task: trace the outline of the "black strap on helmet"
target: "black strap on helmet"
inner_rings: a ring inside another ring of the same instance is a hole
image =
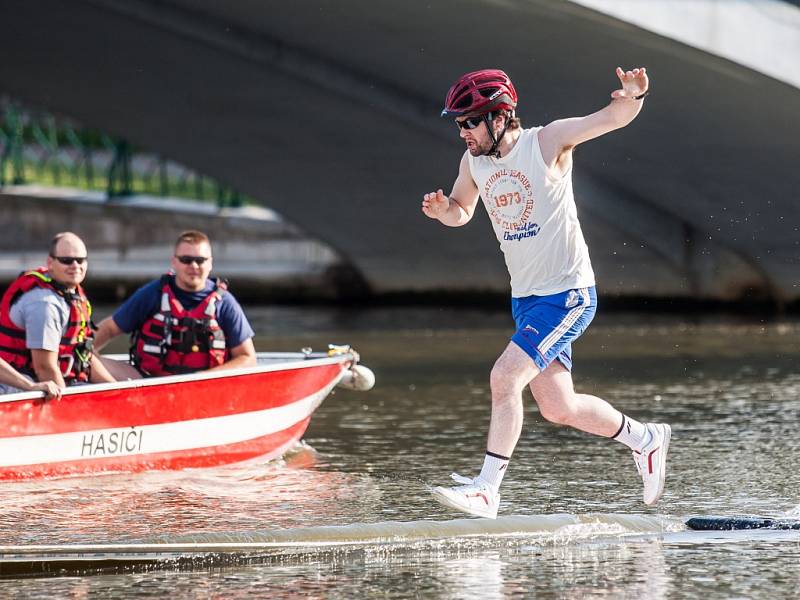
[[[503,129],[499,136],[495,137],[493,130],[492,124],[495,114],[492,112],[482,114],[483,119],[485,123],[489,134],[493,142],[492,146],[484,155],[500,159],[501,156],[498,147],[504,136],[508,127],[509,121],[513,116],[513,112],[508,115],[505,120],[505,124]]]

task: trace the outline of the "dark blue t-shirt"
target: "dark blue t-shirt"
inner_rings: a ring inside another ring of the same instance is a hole
[[[126,334],[140,329],[143,324],[160,310],[162,284],[160,279],[148,283],[141,287],[115,311],[112,317],[117,326]],[[254,336],[254,332],[237,300],[230,292],[225,292],[216,308],[217,320],[225,336],[227,348],[234,348]],[[197,292],[187,292],[172,284],[172,289],[181,305],[187,310],[191,310],[203,301],[214,288],[214,281],[207,280],[204,290]]]

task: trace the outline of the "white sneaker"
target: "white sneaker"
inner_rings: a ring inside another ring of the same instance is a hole
[[[645,425],[650,435],[650,439],[645,445],[640,452],[633,451],[633,458],[644,485],[643,499],[645,504],[654,506],[663,494],[666,470],[666,461],[671,435],[671,429],[669,425],[663,424],[646,423]]]
[[[431,489],[431,493],[437,501],[447,506],[476,516],[495,519],[498,511],[500,496],[490,485],[479,478],[471,479],[452,473],[451,478],[462,485],[451,487],[435,487]]]

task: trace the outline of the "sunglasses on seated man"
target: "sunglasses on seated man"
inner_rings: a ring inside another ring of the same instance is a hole
[[[202,266],[206,261],[211,259],[211,257],[185,255],[175,256],[179,262],[185,265],[189,265],[195,262],[198,266]]]
[[[88,256],[81,257],[63,256],[59,256],[49,255],[63,265],[70,265],[74,262],[79,265],[83,265],[84,261],[88,260]]]

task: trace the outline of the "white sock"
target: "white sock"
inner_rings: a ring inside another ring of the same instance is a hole
[[[482,469],[479,476],[481,479],[487,483],[497,492],[507,469],[510,458],[495,454],[487,451]]]
[[[650,434],[644,424],[622,414],[622,424],[619,431],[612,438],[624,444],[634,451],[641,451],[642,447],[650,440]]]

